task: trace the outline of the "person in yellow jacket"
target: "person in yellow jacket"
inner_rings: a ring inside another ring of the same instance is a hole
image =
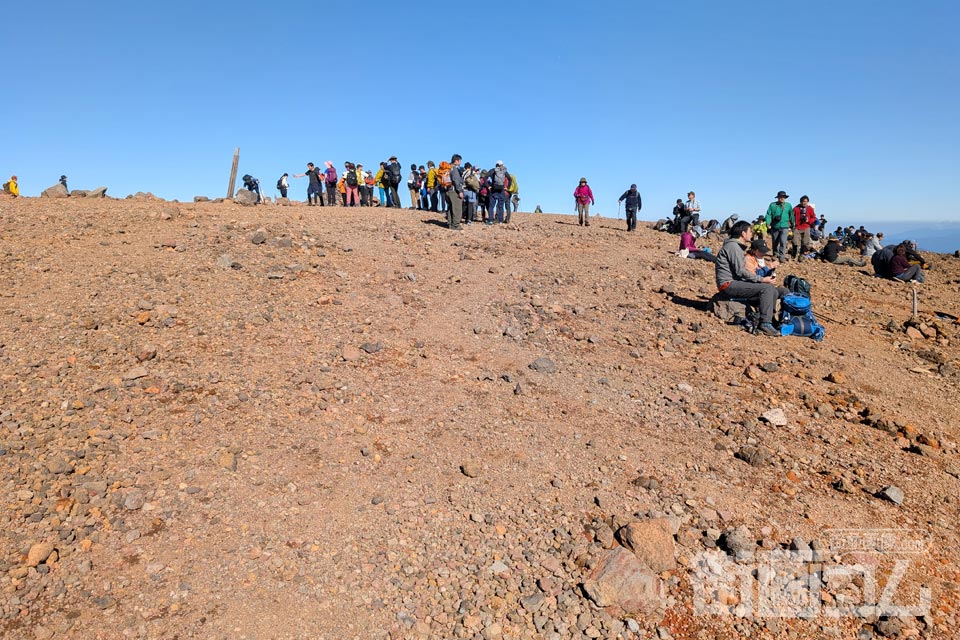
[[[12,175],[9,182],[4,183],[3,188],[3,192],[14,197],[19,197],[18,179],[16,175]]]
[[[385,162],[379,162],[379,169],[375,176],[375,183],[378,189],[380,206],[387,206],[386,193],[387,186],[383,180],[385,172],[386,164]]]
[[[428,161],[427,166],[427,191],[430,204],[430,211],[437,213],[439,212],[439,197],[437,181],[437,172],[433,161]]]
[[[512,211],[517,213],[520,200],[518,193],[518,184],[514,174],[508,174],[509,180],[507,187],[508,197],[508,203],[512,201]],[[506,212],[506,218],[505,222],[509,222],[510,218],[511,208],[508,204]]]

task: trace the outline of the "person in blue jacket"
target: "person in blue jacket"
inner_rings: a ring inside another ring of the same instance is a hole
[[[642,209],[642,200],[637,188],[637,184],[632,184],[629,189],[620,196],[618,202],[625,202],[627,229],[628,233],[634,231],[636,227],[637,217],[638,211]]]

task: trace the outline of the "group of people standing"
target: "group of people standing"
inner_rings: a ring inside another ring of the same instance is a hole
[[[406,181],[410,199],[410,209],[443,213],[450,217],[451,211],[459,205],[460,214],[457,223],[484,222],[490,224],[510,221],[511,214],[519,210],[520,197],[517,178],[508,171],[501,160],[492,169],[485,171],[468,163],[461,165],[443,161],[437,166],[432,160],[423,165],[411,164]],[[304,173],[294,174],[292,179],[307,178],[307,203],[311,206],[384,206],[394,208],[402,208],[399,190],[403,180],[403,170],[396,156],[391,156],[387,161],[381,162],[376,174],[359,163],[345,162],[340,175],[331,161],[326,161],[323,169],[309,162]],[[282,198],[288,198],[291,176],[285,172],[277,181],[276,187]],[[262,201],[258,180],[246,174],[243,178],[245,188],[258,194],[258,202]],[[378,191],[376,204],[373,195]]]

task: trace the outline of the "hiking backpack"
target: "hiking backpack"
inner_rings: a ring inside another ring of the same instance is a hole
[[[338,182],[338,177],[336,169],[331,167],[325,171],[326,181],[328,185],[334,185]]]
[[[283,186],[282,181],[283,181],[282,177],[277,181],[276,188],[279,190],[283,188]]]
[[[797,296],[801,296],[808,299],[810,298],[811,287],[808,281],[791,274],[786,277],[784,281],[784,286],[793,294]]]
[[[480,192],[480,184],[479,179],[476,173],[471,171],[466,177],[464,181],[465,187],[467,189],[474,192]]]
[[[345,176],[345,181],[346,185],[352,187],[357,187],[358,183],[357,175],[355,170],[348,170]]]
[[[781,302],[780,327],[782,336],[793,335],[804,337],[810,337],[817,341],[822,341],[825,335],[825,329],[814,317],[809,297],[791,294],[784,296]]]
[[[442,161],[439,167],[436,171],[436,186],[439,188],[444,189],[453,183],[449,177],[449,173],[451,169],[451,165],[445,161]]]
[[[402,171],[399,163],[394,162],[387,166],[389,172],[390,180],[391,185],[395,188],[400,184],[402,176],[401,173]]]
[[[501,166],[495,168],[492,178],[492,190],[496,192],[501,192],[504,190],[506,183],[506,170]]]

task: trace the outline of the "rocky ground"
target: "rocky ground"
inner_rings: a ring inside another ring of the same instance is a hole
[[[705,310],[713,289],[711,264],[674,257],[676,237],[642,228],[630,235],[608,219],[580,229],[569,216],[518,214],[513,224],[450,232],[421,212],[76,198],[0,201],[0,484],[0,638],[484,638],[789,638],[958,637],[958,375],[960,260],[940,256],[919,292],[919,316],[911,323],[912,287],[874,278],[866,270],[807,262],[781,268],[809,279],[827,340],[757,338],[726,325]],[[800,599],[771,610],[752,581]],[[894,615],[874,607],[888,591],[892,604],[915,608]],[[840,572],[855,563],[877,579]],[[812,601],[798,587],[815,579]],[[786,569],[769,560],[792,552]]]

